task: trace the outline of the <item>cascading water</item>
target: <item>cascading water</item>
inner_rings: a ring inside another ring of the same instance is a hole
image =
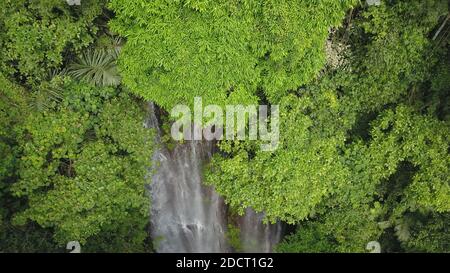
[[[282,223],[278,222],[274,224],[263,224],[264,217],[264,213],[257,213],[249,207],[246,211],[244,216],[241,216],[238,220],[238,226],[240,230],[241,240],[243,252],[254,253],[269,253],[273,251],[276,244],[280,242],[283,233],[284,227]]]
[[[154,152],[153,163],[156,169],[152,176],[151,193],[152,198],[151,223],[152,237],[155,243],[155,247],[158,252],[226,252],[228,248],[225,239],[225,206],[222,199],[210,188],[202,185],[201,180],[202,162],[210,158],[213,150],[213,145],[209,142],[190,141],[178,145],[171,151],[162,145]],[[160,142],[158,121],[156,116],[153,104],[149,106],[150,116],[146,125],[157,130],[156,142]]]
[[[155,129],[157,133],[156,137],[157,147],[152,159],[154,168],[151,174],[151,184],[149,188],[152,200],[151,219],[151,233],[156,251],[161,252],[193,253],[198,252],[228,252],[232,250],[226,240],[227,214],[227,208],[223,200],[211,187],[207,187],[202,184],[202,164],[211,158],[214,148],[213,142],[201,141],[188,141],[183,144],[179,144],[172,150],[167,149],[160,141],[161,134],[154,105],[149,103],[149,116],[146,122],[146,127]],[[263,215],[255,213],[248,209],[246,214],[238,219],[244,251],[249,252],[270,252],[272,248],[281,238],[281,224],[271,225],[264,225],[262,221]]]

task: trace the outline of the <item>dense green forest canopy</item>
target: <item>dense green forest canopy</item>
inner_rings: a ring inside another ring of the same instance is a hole
[[[219,150],[205,170],[205,183],[213,186],[238,213],[248,207],[265,212],[269,222],[282,221],[291,224],[293,230],[277,248],[278,252],[365,252],[368,241],[379,241],[386,252],[450,252],[450,162],[449,151],[450,121],[449,102],[450,78],[449,23],[442,25],[449,13],[447,0],[386,0],[375,6],[356,0],[234,0],[82,0],[80,6],[69,6],[64,0],[2,0],[0,7],[0,252],[61,252],[68,241],[79,240],[85,251],[127,252],[152,251],[148,230],[150,201],[145,192],[153,148],[153,132],[143,127],[147,101],[154,101],[165,112],[180,103],[191,104],[196,96],[202,97],[204,104],[276,104],[280,106],[280,146],[273,152],[261,151],[258,141],[220,141]]]
[[[1,115],[1,186],[2,222],[0,234],[0,250],[5,251],[57,251],[69,241],[78,240],[89,251],[143,251],[145,247],[146,231],[149,203],[144,191],[145,177],[152,151],[151,132],[142,127],[145,112],[141,103],[117,83],[115,61],[120,43],[118,39],[111,37],[107,27],[108,13],[105,9],[105,1],[83,1],[82,7],[69,7],[65,1],[46,0],[42,1],[2,1],[0,23],[2,29],[0,61]]]
[[[192,102],[194,96],[201,96],[205,104],[215,103],[220,105],[255,103],[259,98],[259,89],[271,102],[276,102],[288,91],[310,82],[323,66],[325,61],[324,43],[327,38],[329,28],[340,24],[347,9],[356,2],[350,0],[338,1],[331,0],[313,1],[246,0],[242,1],[139,1],[113,0],[109,5],[116,13],[116,17],[110,25],[113,30],[126,37],[128,41],[123,50],[120,62],[124,83],[135,93],[147,99],[153,100],[166,109],[170,109],[178,103]]]

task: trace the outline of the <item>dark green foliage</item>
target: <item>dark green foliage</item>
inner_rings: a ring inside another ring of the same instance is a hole
[[[321,230],[320,231],[321,225],[315,225],[312,223],[305,225],[300,225],[298,228],[298,232],[294,234],[286,236],[285,241],[277,247],[276,251],[283,253],[318,253],[335,251],[335,242],[327,240],[327,236],[333,238]]]
[[[310,251],[363,252],[367,243],[378,239],[387,228],[396,230],[396,236],[406,251],[415,249],[442,251],[448,242],[429,241],[427,246],[419,245],[424,242],[419,231],[413,236],[409,228],[420,226],[427,231],[440,230],[431,236],[438,236],[439,232],[448,228],[448,223],[424,222],[409,216],[418,213],[444,218],[450,213],[449,156],[449,121],[441,118],[448,116],[445,97],[445,75],[440,67],[448,65],[448,60],[436,63],[441,56],[446,56],[445,49],[437,49],[428,36],[439,23],[440,16],[447,13],[446,1],[400,1],[360,11],[349,34],[350,57],[348,64],[324,74],[321,79],[280,100],[281,123],[280,128],[280,147],[273,153],[262,152],[252,143],[221,143],[221,149],[227,153],[226,157],[216,156],[207,175],[209,184],[214,184],[218,192],[225,196],[228,202],[242,211],[249,206],[266,213],[268,220],[280,219],[292,223],[302,222],[298,232],[279,247],[280,251]],[[403,162],[408,162],[417,169],[403,181],[391,180],[389,187],[395,188],[397,183],[403,186],[388,193],[382,187],[401,167]],[[439,80],[432,76],[437,67]],[[430,102],[429,94],[441,94],[433,96]]]
[[[23,117],[26,111],[27,103],[24,90],[20,87],[14,84],[1,74],[0,75],[0,150],[1,154],[0,159],[1,162],[0,167],[0,181],[6,181],[9,177],[14,176],[15,170],[15,161],[14,156],[17,151],[15,147],[17,143],[15,128],[15,126],[20,125],[23,121]]]
[[[85,243],[88,238],[101,232],[104,228],[108,230],[121,228],[121,224],[136,218],[144,220],[136,222],[135,229],[143,231],[148,208],[147,198],[144,194],[144,177],[151,152],[150,137],[142,126],[142,111],[129,96],[109,88],[96,88],[80,83],[64,82],[64,99],[55,109],[32,115],[25,120],[20,132],[20,147],[24,150],[20,160],[19,174],[20,180],[14,184],[12,190],[16,196],[25,197],[29,200],[29,208],[15,217],[15,223],[25,223],[26,219],[32,220],[44,227],[51,227],[55,229],[55,238],[59,243],[75,240]]]
[[[103,9],[106,1],[82,1],[82,6],[70,6],[64,1],[56,0],[34,1],[7,1],[0,2],[0,42],[1,126],[0,199],[3,224],[0,228],[0,251],[15,252],[47,252],[60,251],[67,241],[78,240],[90,251],[143,251],[149,207],[148,197],[144,195],[144,179],[152,150],[150,132],[142,128],[143,114],[140,103],[117,87],[120,82],[115,63],[123,41],[119,38],[108,39],[103,21],[97,19],[105,16]],[[76,82],[65,77],[68,63],[73,63],[70,71],[74,78],[97,85],[98,87]],[[97,33],[107,38],[95,41]],[[94,41],[97,48],[86,49]],[[102,88],[109,85],[117,88]]]
[[[411,0],[383,1],[380,6],[366,6],[365,1],[347,0],[284,1],[276,0],[116,0],[106,1],[82,0],[82,6],[69,6],[64,0],[1,0],[0,8],[0,252],[64,252],[67,241],[80,240],[83,252],[148,252],[160,238],[148,238],[149,199],[143,190],[153,147],[151,131],[143,128],[144,112],[141,102],[127,90],[162,107],[163,132],[171,131],[167,113],[176,103],[191,104],[195,96],[201,96],[204,104],[254,104],[261,102],[280,105],[280,141],[278,149],[272,152],[260,151],[259,141],[222,141],[205,175],[206,182],[223,195],[233,211],[242,212],[248,207],[265,212],[269,221],[283,220],[298,227],[276,248],[280,252],[365,252],[368,241],[379,241],[384,252],[449,252],[450,195],[449,118],[450,71],[449,26],[444,27],[437,39],[431,39],[448,14],[448,0]],[[242,249],[239,230],[230,224],[227,237],[232,247]],[[167,133],[161,140],[174,145]]]
[[[226,237],[227,241],[234,251],[239,252],[241,252],[243,247],[242,245],[242,241],[241,234],[239,227],[238,227],[233,224],[228,224],[227,228]]]
[[[32,84],[44,80],[49,70],[60,67],[63,63],[65,55],[80,51],[84,47],[91,43],[98,28],[93,22],[95,18],[101,14],[105,0],[84,0],[81,7],[70,7],[65,1],[55,0],[32,1],[26,0],[2,0],[0,4],[0,26],[3,30],[0,42],[2,52],[0,56],[2,60],[1,69],[13,73],[19,73],[21,81],[26,81]]]

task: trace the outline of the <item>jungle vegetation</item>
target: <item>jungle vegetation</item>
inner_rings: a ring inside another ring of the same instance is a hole
[[[384,252],[450,252],[450,108],[450,29],[448,0],[383,0],[379,6],[369,6],[364,0],[82,0],[80,6],[71,6],[62,0],[1,0],[0,8],[0,252],[62,252],[68,241],[78,240],[88,252],[152,252],[148,230],[150,201],[144,188],[153,148],[152,131],[142,127],[146,112],[145,103],[153,100],[165,113],[178,103],[190,103],[199,95],[205,104],[267,104],[280,106],[280,146],[273,152],[261,151],[258,141],[220,141],[218,152],[205,170],[205,183],[213,186],[231,207],[241,212],[248,207],[265,212],[268,222],[285,221],[294,229],[277,247],[278,252],[364,252],[368,241],[380,241]]]

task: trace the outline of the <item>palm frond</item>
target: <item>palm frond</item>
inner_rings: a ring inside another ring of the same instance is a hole
[[[117,36],[111,38],[111,53],[116,60],[117,60],[118,57],[121,51],[122,47],[124,43],[122,38]]]
[[[94,84],[98,86],[116,86],[120,84],[121,80],[120,76],[118,72],[116,64],[116,60],[114,56],[108,52],[104,50],[89,50],[84,53],[80,57],[77,62],[69,66],[68,73],[70,75],[74,78],[78,80],[85,81]]]
[[[33,110],[41,112],[50,109],[54,107],[63,100],[63,94],[64,90],[61,87],[48,85],[44,87],[42,86],[36,91],[32,93],[30,102],[29,107]]]
[[[63,76],[67,73],[67,69],[65,68],[54,68],[56,69],[52,69],[48,72],[47,79],[49,82],[53,80],[55,78],[59,76]]]

